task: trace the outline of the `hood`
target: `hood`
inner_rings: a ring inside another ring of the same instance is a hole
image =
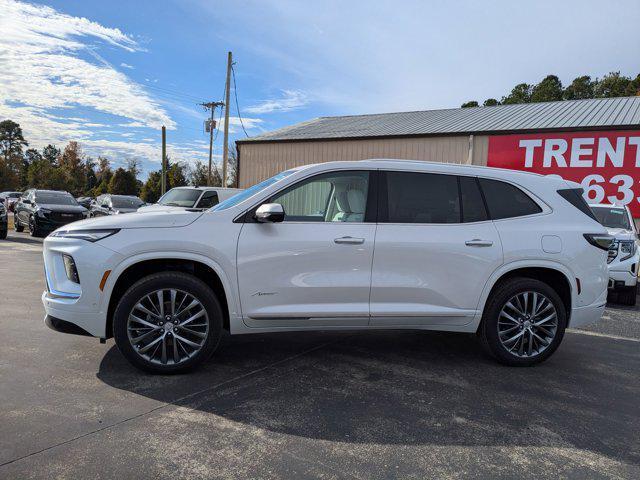
[[[36,203],[36,207],[49,210],[53,212],[74,213],[82,213],[88,210],[86,208],[79,205],[62,205],[56,204]]]
[[[605,227],[608,234],[614,236],[618,240],[635,240],[636,236],[633,231],[627,230],[628,229],[617,228]]]
[[[138,208],[137,212],[156,212],[160,211],[164,212],[171,211],[184,211],[191,207],[185,207],[173,206],[158,204],[152,204],[154,205],[149,205]]]
[[[137,212],[131,213],[124,215],[116,215],[102,216],[75,222],[63,228],[76,230],[89,229],[95,229],[118,228],[122,229],[145,228],[158,228],[183,227],[192,223],[203,214],[200,212],[191,212],[183,211],[173,212],[160,211],[156,212],[147,212],[143,213]]]

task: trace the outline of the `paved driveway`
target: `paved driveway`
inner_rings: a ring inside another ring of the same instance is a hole
[[[44,289],[40,241],[12,232],[8,241],[0,243],[0,333],[0,478],[334,478],[600,478],[640,478],[640,316],[636,309],[608,308],[604,319],[588,331],[569,332],[557,354],[541,366],[524,369],[502,367],[484,356],[473,335],[412,332],[286,334],[227,337],[205,367],[190,375],[166,377],[144,375],[126,364],[111,340],[102,346],[94,339],[57,334],[44,327],[40,293]]]

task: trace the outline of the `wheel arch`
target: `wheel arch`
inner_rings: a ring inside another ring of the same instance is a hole
[[[525,264],[519,262],[505,266],[494,273],[486,285],[482,295],[478,310],[478,328],[488,300],[492,294],[502,283],[511,278],[520,277],[537,279],[546,283],[554,289],[560,297],[565,307],[567,321],[567,325],[570,323],[571,311],[574,304],[573,298],[576,293],[576,289],[572,281],[575,277],[565,266],[551,262],[543,262],[532,264]]]
[[[210,259],[199,255],[190,255],[178,252],[167,252],[160,256],[156,254],[147,254],[130,258],[119,265],[109,278],[106,287],[107,292],[105,333],[107,338],[111,338],[113,334],[113,316],[117,303],[126,290],[135,282],[148,275],[164,271],[181,271],[195,276],[207,284],[216,294],[220,302],[224,316],[223,323],[225,329],[230,330],[231,317],[237,312],[237,303],[233,294],[232,285],[221,267]]]

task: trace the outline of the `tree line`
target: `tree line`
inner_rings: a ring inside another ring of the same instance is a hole
[[[487,106],[555,101],[612,97],[635,96],[640,96],[640,73],[633,79],[616,72],[612,72],[599,79],[593,79],[587,75],[577,77],[565,88],[557,75],[549,75],[536,84],[521,83],[515,86],[508,95],[502,97],[500,101],[494,98],[486,99],[482,105]],[[475,99],[462,104],[461,108],[476,107],[481,106]]]
[[[102,156],[93,158],[83,153],[80,144],[71,140],[62,150],[51,143],[41,150],[29,148],[19,124],[11,120],[0,121],[0,191],[22,191],[29,188],[34,188],[67,191],[76,197],[85,196],[95,197],[104,193],[140,196],[144,201],[152,203],[157,201],[161,193],[162,170],[151,171],[144,183],[138,178],[141,172],[139,162],[133,159],[127,160],[124,167],[112,168],[111,160]],[[208,167],[198,160],[192,167],[182,162],[174,162],[167,158],[167,189],[187,185],[202,186],[208,184]],[[230,152],[229,183],[235,184],[236,162],[235,152]],[[222,178],[216,166],[213,165],[211,186],[222,186]]]

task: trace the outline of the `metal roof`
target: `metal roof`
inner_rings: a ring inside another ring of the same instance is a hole
[[[465,134],[480,134],[522,131],[545,130],[592,129],[611,127],[640,127],[640,97],[605,98],[465,108],[331,117],[321,117],[243,140],[237,142],[294,141],[325,139]]]

